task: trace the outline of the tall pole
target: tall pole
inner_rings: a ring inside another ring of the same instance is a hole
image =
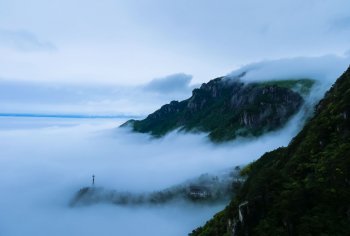
[[[92,175],[92,184],[94,187],[95,181],[95,175]]]

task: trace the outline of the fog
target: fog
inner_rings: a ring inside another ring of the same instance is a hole
[[[203,223],[225,206],[225,203],[197,204],[181,201],[158,205],[121,206],[105,203],[71,207],[70,202],[80,189],[91,186],[92,175],[96,176],[96,188],[139,194],[166,189],[207,173],[215,175],[238,165],[244,165],[258,158],[265,152],[287,144],[301,128],[312,107],[349,64],[350,50],[342,57],[343,52],[349,49],[350,24],[348,11],[350,2],[346,0],[305,1],[301,0],[236,1],[224,0],[218,2],[193,0],[164,1],[158,0],[139,1],[129,0],[86,1],[2,0],[0,4],[0,79],[0,236],[27,235],[184,235]],[[189,98],[193,88],[218,76],[223,75],[236,68],[228,77],[247,72],[242,81],[255,81],[307,77],[318,81],[303,108],[282,130],[269,133],[262,137],[241,139],[219,145],[212,144],[204,134],[186,134],[175,131],[160,139],[152,139],[148,134],[135,134],[126,129],[117,128],[125,119],[90,119],[42,117],[10,117],[17,115],[123,116],[145,116],[172,100],[181,100]],[[330,53],[334,55],[321,56]]]
[[[119,205],[103,202],[91,205],[79,205],[72,207],[70,204],[80,189],[92,186],[92,175],[96,175],[95,184],[96,189],[114,190],[118,192],[140,194],[163,190],[180,184],[206,173],[218,175],[237,166],[243,166],[255,160],[265,153],[281,146],[286,146],[302,127],[307,117],[312,114],[312,107],[347,66],[348,57],[325,56],[320,58],[300,58],[261,62],[248,65],[232,73],[228,77],[247,71],[242,81],[258,81],[268,79],[310,78],[318,80],[310,95],[305,98],[305,104],[283,129],[268,133],[258,138],[242,138],[219,145],[211,143],[205,134],[192,134],[175,131],[160,139],[156,139],[146,134],[134,134],[127,128],[118,128],[126,119],[105,119],[38,117],[4,117],[0,115],[0,169],[1,192],[0,203],[0,235],[171,235],[185,235],[204,223],[224,207],[227,202],[219,202],[204,204],[181,200],[159,204]],[[186,97],[191,88],[191,76],[183,74],[176,75],[156,79],[147,84],[132,89],[133,93],[128,92],[124,93],[107,87],[86,87],[81,90],[61,88],[52,97],[48,91],[56,90],[24,85],[20,90],[30,92],[33,87],[39,94],[27,97],[26,92],[15,98],[5,89],[12,86],[17,92],[18,84],[9,84],[2,89],[7,92],[2,95],[3,104],[11,106],[11,101],[17,101],[23,107],[33,110],[35,102],[48,98],[48,106],[58,103],[60,93],[71,95],[66,102],[75,101],[78,106],[101,100],[100,93],[107,97],[116,96],[125,100],[126,104],[117,107],[126,113],[133,110],[140,112],[139,108],[151,110],[145,106],[160,97],[162,102],[173,96]],[[132,93],[135,101],[141,101],[139,107],[130,105],[130,101],[126,101]],[[89,102],[82,100],[85,94],[90,94]],[[112,107],[111,103],[107,101],[105,107]],[[24,103],[25,99],[34,102]]]
[[[204,135],[185,134],[174,132],[161,139],[153,139],[148,135],[131,133],[126,129],[115,128],[126,120],[100,119],[72,119],[13,117],[0,117],[0,175],[1,185],[0,212],[0,235],[174,235],[185,235],[197,226],[201,225],[214,214],[224,207],[225,203],[209,204],[195,204],[188,202],[182,202],[151,206],[146,205],[135,207],[126,206],[122,207],[110,204],[99,204],[90,206],[70,207],[69,203],[81,187],[91,186],[92,174],[96,176],[95,183],[96,187],[139,193],[164,189],[198,176],[204,173],[216,173],[238,165],[244,165],[256,159],[267,151],[287,144],[300,128],[298,120],[301,116],[296,116],[285,129],[267,135],[258,139],[243,139],[221,145],[212,145]]]

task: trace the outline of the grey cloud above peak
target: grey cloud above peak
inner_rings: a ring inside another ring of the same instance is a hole
[[[12,30],[0,29],[0,47],[10,48],[13,49],[24,52],[41,51],[51,51],[56,50],[56,46],[52,43],[51,42],[40,39],[33,33],[25,30]]]
[[[193,88],[189,85],[191,81],[193,76],[182,73],[177,73],[179,74],[175,74],[160,78],[158,78],[154,79],[145,85],[144,88],[147,91],[156,92],[161,94],[166,93],[172,93],[187,92]]]

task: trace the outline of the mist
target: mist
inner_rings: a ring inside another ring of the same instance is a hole
[[[280,130],[268,133],[258,138],[248,137],[221,144],[212,144],[205,133],[186,133],[176,130],[160,139],[156,139],[147,134],[132,133],[128,128],[118,128],[127,118],[104,119],[39,117],[0,117],[0,175],[1,187],[0,210],[0,235],[175,235],[185,235],[195,228],[203,224],[228,203],[224,201],[207,204],[198,204],[188,201],[178,200],[162,204],[118,205],[105,202],[98,202],[92,205],[81,205],[72,207],[70,204],[80,189],[92,186],[92,175],[96,175],[95,182],[96,188],[124,193],[141,194],[168,189],[207,173],[211,175],[218,175],[237,166],[243,166],[257,159],[266,152],[282,146],[286,146],[302,127],[313,111],[313,107],[347,66],[349,57],[326,56],[318,58],[295,58],[249,64],[229,74],[228,78],[247,72],[241,79],[244,82],[261,81],[275,79],[308,78],[317,80],[310,94],[304,97],[305,103],[299,112]],[[191,85],[191,76],[184,74],[177,74],[155,79],[141,86],[125,88],[81,86],[65,87],[2,82],[4,94],[0,95],[2,108],[11,107],[17,103],[18,107],[38,112],[34,104],[39,103],[51,109],[42,111],[71,111],[86,112],[77,108],[90,104],[89,109],[96,114],[126,114],[133,111],[139,114],[151,112],[160,105],[170,100],[187,98],[194,85]],[[19,95],[14,97],[11,91],[23,91]],[[96,110],[103,103],[106,110]],[[65,101],[59,100],[63,94],[67,96]],[[119,108],[118,112],[111,112],[113,107]],[[110,98],[116,98],[117,104],[111,102]],[[71,104],[70,110],[64,106]],[[65,108],[60,110],[61,105]]]
[[[287,144],[300,128],[298,120],[292,120],[286,128],[280,131],[268,134],[258,139],[243,139],[221,145],[213,145],[204,134],[187,134],[174,132],[161,139],[152,139],[149,135],[132,133],[127,129],[115,128],[126,120],[101,119],[25,118],[1,117],[0,122],[0,147],[1,151],[0,166],[0,178],[2,182],[2,196],[0,202],[0,235],[140,235],[185,235],[193,229],[202,224],[218,211],[224,208],[225,203],[209,204],[195,204],[188,202],[175,202],[155,206],[145,205],[137,207],[127,206],[122,207],[110,204],[100,204],[83,207],[70,207],[69,203],[81,187],[91,186],[91,175],[96,175],[95,187],[138,193],[155,191],[170,187],[205,173],[215,173],[232,168],[237,165],[244,165],[254,160],[267,151]],[[303,116],[297,116],[293,119],[299,119]]]

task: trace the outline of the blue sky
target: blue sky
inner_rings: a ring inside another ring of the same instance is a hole
[[[248,64],[265,60],[277,60],[283,58],[308,57],[318,57],[331,54],[340,57],[349,54],[350,44],[350,2],[346,0],[229,0],[208,1],[204,0],[179,0],[175,1],[159,0],[130,0],[126,1],[112,0],[93,1],[89,0],[47,0],[1,0],[0,7],[0,80],[7,82],[50,84],[62,84],[74,86],[144,86],[157,80],[174,75],[185,74],[189,76],[185,83],[191,83],[183,85],[183,77],[179,77],[180,89],[188,91],[188,86],[192,86],[226,74]],[[173,81],[169,86],[174,87]]]

